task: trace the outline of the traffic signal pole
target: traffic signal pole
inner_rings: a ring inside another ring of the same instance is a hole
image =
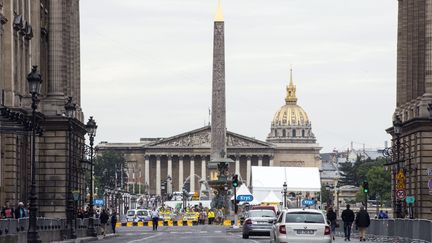
[[[240,227],[237,225],[238,219],[237,210],[238,212],[237,201],[237,194],[236,190],[238,186],[238,175],[234,175],[232,180],[232,184],[234,193],[234,221],[233,228],[236,229]]]

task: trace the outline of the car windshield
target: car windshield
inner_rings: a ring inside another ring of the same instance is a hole
[[[146,211],[137,211],[137,215],[142,216],[148,216],[148,212]]]
[[[135,211],[128,211],[127,214],[127,216],[134,216],[135,215]]]
[[[286,214],[286,218],[285,222],[288,223],[325,223],[325,221],[323,215],[319,213],[311,212],[292,212]]]
[[[249,217],[275,217],[275,213],[271,210],[253,210],[249,211]]]

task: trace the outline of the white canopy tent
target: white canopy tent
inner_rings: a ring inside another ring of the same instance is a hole
[[[286,181],[288,192],[318,192],[321,190],[321,186],[319,169],[315,167],[275,167],[253,166],[252,169],[252,188],[254,197],[256,197],[258,201],[263,201],[270,191],[274,191],[275,196],[282,200],[283,185]]]
[[[262,203],[280,203],[282,202],[281,199],[280,199],[275,195],[274,191],[270,191],[267,195],[262,201]]]
[[[256,205],[260,204],[260,201],[256,199],[256,198],[249,190],[245,184],[241,184],[241,186],[237,189],[236,194],[239,195],[252,195],[253,197],[253,201],[247,203],[251,205]],[[247,202],[239,202],[240,206],[241,205]],[[234,196],[232,196],[231,199],[232,201],[234,198]]]

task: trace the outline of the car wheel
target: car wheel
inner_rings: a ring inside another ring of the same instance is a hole
[[[243,232],[242,238],[244,239],[248,239],[249,237],[249,235],[244,233]]]

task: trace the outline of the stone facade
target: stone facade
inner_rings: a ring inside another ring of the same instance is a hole
[[[432,1],[428,0],[419,1],[399,0],[398,27],[397,62],[397,88],[396,109],[392,119],[400,118],[402,122],[402,132],[400,136],[401,146],[399,158],[399,164],[397,163],[396,138],[392,127],[386,131],[393,136],[393,158],[389,166],[392,172],[392,188],[393,204],[396,214],[399,210],[403,216],[408,207],[403,200],[396,200],[395,195],[395,176],[400,170],[406,177],[404,185],[408,195],[414,196],[416,200],[413,206],[413,215],[417,218],[432,219],[432,197],[428,187],[428,182],[432,177],[427,175],[427,169],[432,167],[432,146],[430,146],[432,139],[432,128],[430,108],[432,100]]]
[[[39,215],[47,217],[54,217],[65,218],[66,195],[69,175],[72,172],[72,187],[79,190],[84,194],[84,180],[80,163],[84,153],[84,138],[85,132],[80,103],[79,4],[79,0],[0,0],[0,90],[2,111],[6,110],[12,111],[28,119],[31,115],[31,102],[26,77],[33,65],[37,65],[42,75],[43,80],[37,114],[41,126],[45,131],[44,135],[36,139],[36,177],[38,188],[38,197]],[[0,149],[1,153],[0,162],[0,205],[9,200],[14,205],[21,201],[27,204],[30,184],[31,134],[24,125],[6,116],[2,112],[0,130]],[[64,106],[68,96],[73,97],[73,102],[77,104],[78,111],[76,117],[72,119],[72,132],[68,132],[69,125],[68,120],[64,115]],[[80,200],[79,205],[84,204]]]

